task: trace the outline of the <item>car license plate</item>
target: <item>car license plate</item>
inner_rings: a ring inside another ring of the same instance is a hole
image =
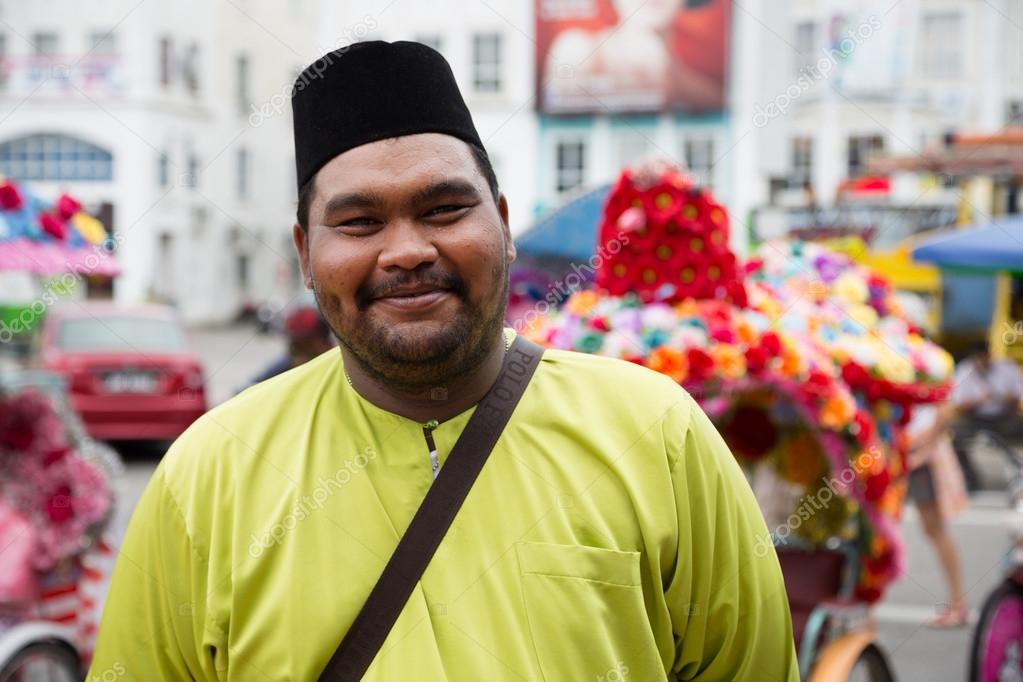
[[[138,372],[115,372],[107,375],[104,379],[104,388],[109,393],[153,393],[156,388],[156,376],[150,373]]]

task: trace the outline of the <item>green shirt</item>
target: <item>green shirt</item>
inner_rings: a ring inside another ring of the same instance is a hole
[[[627,362],[549,349],[494,451],[365,678],[369,680],[798,680],[789,611],[776,555],[756,543],[767,530],[747,482],[720,436],[690,396],[669,378]],[[348,384],[336,348],[296,369],[254,387],[205,415],[176,441],[156,470],[132,517],[112,579],[90,676],[123,667],[128,680],[315,680],[349,627],[434,479],[423,425],[373,406]],[[432,431],[441,466],[471,414],[471,408]]]

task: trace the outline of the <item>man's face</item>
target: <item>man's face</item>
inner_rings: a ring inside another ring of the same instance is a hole
[[[340,341],[369,373],[393,386],[415,390],[443,386],[448,379],[478,366],[500,334],[507,299],[508,269],[515,256],[507,221],[507,206],[503,196],[496,205],[468,145],[454,137],[433,133],[413,135],[362,145],[335,157],[316,174],[306,233],[296,226],[294,234],[304,278],[314,291],[322,313]]]

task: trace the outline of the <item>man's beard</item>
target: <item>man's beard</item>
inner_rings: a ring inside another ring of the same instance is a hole
[[[499,279],[501,288],[499,296],[475,306],[469,302],[464,282],[459,278],[408,278],[400,283],[423,282],[445,285],[451,295],[457,298],[459,305],[456,314],[438,330],[421,338],[404,333],[401,328],[389,327],[372,314],[372,297],[361,289],[356,295],[358,319],[345,319],[337,297],[321,292],[314,279],[313,290],[322,315],[341,345],[345,347],[368,374],[387,386],[409,393],[446,388],[456,379],[479,367],[500,337],[504,322],[509,286],[508,265],[504,264]]]

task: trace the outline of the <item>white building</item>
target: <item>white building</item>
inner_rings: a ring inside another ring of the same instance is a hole
[[[833,203],[840,184],[865,174],[867,158],[874,154],[909,156],[942,144],[946,135],[957,131],[990,132],[1023,117],[1023,41],[1018,40],[1023,22],[1023,3],[1019,0],[903,0],[898,3],[875,0],[854,3],[835,0],[799,0],[793,5],[790,24],[784,34],[792,49],[783,50],[792,90],[762,104],[786,104],[782,115],[762,117],[764,135],[786,138],[786,174],[775,179],[775,186],[799,190],[810,181],[819,204]],[[888,200],[895,205],[942,205],[955,201],[955,193],[939,179],[895,176]]]
[[[315,57],[308,49],[310,27],[316,25],[312,0],[284,3],[256,0],[212,4],[196,0],[173,3],[139,3],[128,0],[45,1],[0,3],[0,48],[4,76],[0,102],[0,172],[25,181],[40,196],[53,197],[66,188],[103,216],[117,236],[123,273],[115,282],[115,298],[120,301],[165,300],[175,303],[188,321],[224,320],[236,314],[245,300],[261,301],[294,289],[290,238],[295,196],[289,93],[295,70]]]
[[[105,218],[119,236],[122,275],[114,285],[118,301],[169,300],[191,321],[228,320],[247,302],[285,304],[299,289],[290,233],[295,199],[289,88],[299,70],[327,51],[364,39],[417,40],[437,46],[450,62],[511,205],[512,230],[517,233],[576,192],[613,181],[622,165],[653,154],[682,160],[731,210],[735,246],[743,248],[748,211],[811,181],[820,204],[830,204],[840,183],[863,172],[865,159],[876,150],[911,154],[953,130],[993,130],[1023,113],[1023,41],[1012,40],[1023,20],[1023,0],[903,0],[893,5],[885,0],[798,0],[790,4],[751,0],[731,12],[725,107],[708,115],[589,113],[573,116],[540,114],[537,105],[537,3],[514,0],[411,2],[315,0],[152,3],[129,0],[52,0],[24,2],[0,0],[0,171],[27,182],[40,195],[53,197],[66,188]],[[946,187],[922,187],[916,178],[896,178],[890,201],[948,202]]]

